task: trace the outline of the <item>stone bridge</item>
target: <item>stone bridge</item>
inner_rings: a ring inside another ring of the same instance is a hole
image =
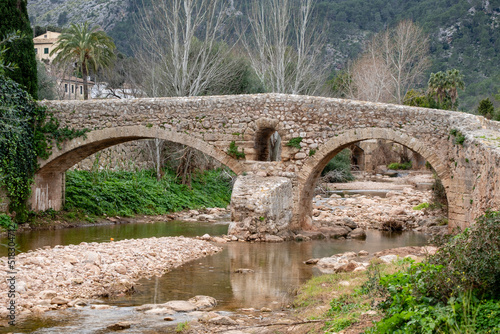
[[[158,138],[190,146],[216,159],[238,174],[238,194],[232,193],[233,220],[243,224],[261,224],[260,232],[275,234],[281,231],[311,228],[312,199],[316,183],[327,162],[343,149],[356,142],[369,139],[385,139],[401,144],[420,154],[433,166],[445,188],[448,201],[450,227],[458,226],[464,228],[488,208],[499,210],[500,204],[500,124],[477,116],[463,113],[395,105],[328,98],[275,94],[136,99],[126,100],[44,101],[64,126],[77,129],[87,128],[91,130],[87,135],[64,143],[53,151],[49,159],[40,161],[40,168],[36,175],[31,201],[33,210],[60,209],[64,201],[64,176],[67,169],[90,155],[113,145],[139,139]],[[277,132],[281,140],[281,155],[271,161],[269,138]],[[271,192],[270,198],[257,199],[255,203],[245,203],[244,194],[258,196],[266,191]],[[239,160],[227,153],[232,141],[246,156]],[[300,149],[286,145],[291,139],[302,137]],[[449,132],[466,137],[462,144],[455,142],[455,136]],[[273,226],[266,230],[265,224]]]

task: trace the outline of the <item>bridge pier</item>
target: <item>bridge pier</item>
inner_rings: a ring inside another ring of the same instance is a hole
[[[288,178],[275,176],[266,177],[253,174],[249,175],[240,175],[235,182],[231,198],[231,223],[228,233],[236,236],[241,239],[252,240],[269,238],[270,235],[276,235],[284,238],[291,236],[293,211],[294,210],[292,181]]]
[[[32,211],[44,211],[49,209],[60,210],[64,207],[65,185],[65,172],[48,172],[46,173],[39,173],[35,174],[35,179],[33,184],[31,197],[29,202]]]

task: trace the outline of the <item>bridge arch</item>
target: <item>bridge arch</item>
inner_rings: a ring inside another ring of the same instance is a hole
[[[294,220],[298,225],[298,229],[307,229],[311,228],[312,201],[315,187],[323,169],[332,158],[341,151],[356,142],[371,139],[383,139],[395,142],[407,147],[421,155],[432,165],[446,190],[446,194],[449,202],[449,207],[453,205],[450,201],[448,190],[450,183],[450,172],[445,162],[440,157],[438,148],[432,146],[432,144],[408,135],[402,132],[386,128],[363,128],[348,130],[329,140],[320,147],[314,156],[308,158],[298,174],[298,182],[299,186],[296,195],[296,200],[299,204],[295,206]]]
[[[88,132],[85,136],[79,137],[63,143],[58,147],[54,147],[52,154],[45,160],[39,160],[40,168],[35,175],[35,183],[30,202],[33,210],[42,211],[52,208],[58,210],[62,208],[64,197],[64,173],[72,166],[91,155],[104,149],[115,145],[134,140],[157,138],[185,145],[198,150],[214,158],[231,169],[235,174],[240,174],[244,169],[242,164],[222,151],[198,138],[184,133],[163,129],[158,127],[136,126],[122,126],[124,127],[108,128]]]

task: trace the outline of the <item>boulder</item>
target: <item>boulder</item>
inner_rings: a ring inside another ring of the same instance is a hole
[[[357,222],[356,224],[352,219],[348,217],[344,217],[342,220],[343,224],[348,227],[352,229],[354,229],[358,228]]]
[[[361,228],[357,228],[350,232],[349,236],[354,239],[364,239],[366,238],[366,234],[364,230]]]
[[[175,300],[162,304],[172,309],[177,312],[189,312],[193,311],[197,309],[197,306],[190,302],[186,301]]]
[[[214,307],[217,305],[217,301],[215,298],[208,296],[200,295],[198,295],[194,297],[187,301],[195,305],[199,310],[204,309],[209,309]]]
[[[107,326],[107,329],[116,331],[119,330],[129,329],[131,327],[131,323],[123,321],[124,322],[119,322],[112,325]]]
[[[234,320],[230,318],[227,316],[219,316],[208,320],[207,322],[211,324],[218,325],[237,325],[238,323]]]

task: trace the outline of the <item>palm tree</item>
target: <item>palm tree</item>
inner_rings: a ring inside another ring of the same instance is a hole
[[[463,80],[463,76],[458,69],[452,69],[447,71],[448,83],[448,93],[450,97],[452,104],[452,109],[456,108],[455,107],[455,103],[458,97],[458,94],[457,89],[465,89],[465,84]]]
[[[110,65],[115,56],[113,51],[116,47],[112,40],[106,33],[95,28],[90,29],[87,21],[82,25],[71,24],[70,28],[59,36],[56,46],[49,55],[58,54],[53,61],[63,63],[75,62],[81,71],[83,79],[84,91],[84,100],[88,99],[88,85],[87,78],[91,70],[95,73],[99,67],[106,67]]]

